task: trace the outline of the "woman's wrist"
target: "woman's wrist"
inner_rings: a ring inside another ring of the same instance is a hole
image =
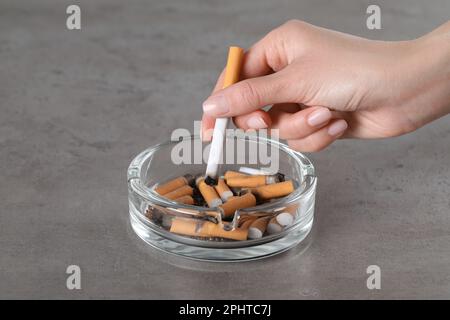
[[[423,66],[423,75],[424,81],[423,85],[428,93],[426,97],[430,100],[431,108],[435,113],[434,118],[440,117],[450,112],[450,22],[445,24],[433,32],[417,40],[421,47],[421,60],[420,62]]]
[[[442,25],[440,32],[434,32],[412,41],[408,41],[403,60],[398,62],[398,68],[394,68],[390,74],[394,90],[399,92],[392,92],[393,99],[390,104],[393,107],[397,107],[402,108],[412,125],[412,129],[416,129],[450,112],[450,23],[447,29]]]

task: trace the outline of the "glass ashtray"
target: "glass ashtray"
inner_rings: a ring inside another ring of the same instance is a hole
[[[267,166],[267,162],[254,157],[256,150],[271,150],[271,155],[276,154],[277,171],[293,181],[295,188],[289,195],[247,208],[237,209],[232,217],[226,221],[223,217],[223,212],[219,207],[213,208],[180,203],[166,198],[155,192],[155,186],[181,176],[205,173],[206,165],[203,159],[204,149],[209,145],[200,141],[199,136],[188,136],[176,141],[171,141],[156,145],[145,150],[133,159],[128,169],[128,188],[129,210],[131,225],[136,234],[149,245],[165,252],[193,259],[216,261],[237,261],[259,259],[283,252],[299,244],[309,233],[313,225],[315,195],[317,179],[313,165],[309,159],[302,154],[291,149],[286,145],[278,141],[267,138],[232,134],[225,137],[225,144],[244,146],[247,151],[245,155],[233,148],[224,150],[224,159],[233,159],[220,165],[220,172],[237,171],[243,166],[259,170]],[[288,223],[268,225],[264,235],[256,239],[236,239],[177,234],[171,231],[170,225],[175,220],[185,222],[189,225],[195,225],[194,229],[207,225],[225,233],[238,229],[240,222],[249,217],[267,217],[268,221],[275,221],[288,212],[292,217]],[[180,150],[195,150],[192,152],[180,152]],[[180,157],[189,160],[180,163]],[[200,151],[191,146],[201,147]],[[174,155],[178,158],[174,162]]]

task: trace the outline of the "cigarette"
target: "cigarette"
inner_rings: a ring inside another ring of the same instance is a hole
[[[211,207],[211,208],[220,206],[222,203],[222,201],[220,197],[217,193],[214,187],[211,186],[207,184],[206,183],[202,177],[200,177],[196,182],[199,190],[209,207]]]
[[[251,190],[258,198],[258,199],[263,201],[288,195],[294,191],[294,186],[292,180],[287,181],[265,185],[254,188]]]
[[[254,188],[262,186],[269,184],[273,184],[279,182],[280,182],[279,176],[277,175],[258,175],[254,176],[250,176],[236,177],[230,178],[226,180],[227,185],[231,187],[252,188]]]
[[[159,186],[154,189],[158,194],[163,195],[164,195],[181,187],[190,184],[194,178],[189,174],[182,176],[169,181]]]
[[[235,240],[246,240],[248,235],[248,230],[245,230],[237,228],[228,231],[223,229],[220,225],[207,221],[196,220],[192,219],[185,219],[177,217],[173,219],[171,225],[170,232],[189,236],[210,237],[214,237],[230,239]]]
[[[224,179],[226,180],[230,178],[247,176],[246,174],[234,171],[226,171],[224,175]]]
[[[217,192],[220,196],[223,202],[225,202],[231,197],[233,197],[233,193],[227,185],[224,180],[225,179],[220,179],[219,178],[218,183],[215,187],[215,188]]]
[[[195,202],[192,196],[190,195],[187,195],[174,199],[174,201],[185,204],[194,205]]]
[[[163,195],[165,198],[169,199],[174,200],[181,197],[189,195],[190,196],[194,195],[193,194],[193,189],[192,187],[188,185],[185,185],[181,187]]]
[[[223,211],[223,216],[224,218],[228,218],[234,215],[235,211],[239,209],[247,208],[252,207],[256,205],[256,200],[255,196],[251,193],[248,193],[244,195],[239,197],[234,198],[219,206]]]
[[[225,132],[228,122],[228,118],[217,118],[215,123],[207,167],[205,177],[215,180],[218,176],[218,169],[220,161],[222,157]],[[223,86],[225,88],[239,81],[239,76],[243,58],[244,50],[239,47],[230,47],[229,49],[226,69]]]
[[[272,171],[264,169],[258,169],[247,167],[240,167],[239,170],[240,173],[244,173],[250,175],[273,175],[277,173],[277,172]]]
[[[269,217],[263,217],[257,219],[250,224],[248,231],[248,238],[251,239],[257,239],[261,238],[266,230],[268,224],[270,219]]]
[[[273,217],[269,222],[266,229],[267,234],[273,234],[281,232],[283,229],[283,227],[277,222],[276,217]]]
[[[291,225],[294,221],[296,216],[296,211],[298,206],[293,206],[285,208],[285,210],[276,216],[276,219],[279,224],[284,227]]]

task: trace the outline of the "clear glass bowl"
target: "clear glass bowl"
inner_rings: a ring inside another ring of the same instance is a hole
[[[290,195],[252,208],[238,210],[231,225],[235,226],[236,220],[241,215],[257,213],[266,213],[275,215],[288,207],[296,207],[294,222],[277,233],[268,235],[258,239],[239,241],[190,237],[172,233],[161,225],[148,218],[149,213],[184,217],[190,219],[200,219],[221,223],[221,211],[216,208],[207,208],[177,203],[161,196],[153,190],[152,186],[186,174],[201,173],[205,172],[206,164],[174,164],[171,157],[174,146],[185,143],[197,143],[206,146],[199,141],[199,136],[188,136],[175,142],[171,141],[153,146],[145,150],[135,157],[128,168],[128,191],[130,220],[132,227],[138,236],[148,244],[165,252],[180,255],[188,258],[215,261],[234,261],[258,259],[280,253],[300,243],[309,233],[313,225],[316,182],[315,170],[310,160],[302,154],[292,150],[286,145],[277,141],[260,137],[227,135],[226,140],[240,141],[246,144],[251,151],[255,147],[276,148],[279,153],[279,171],[294,181],[296,188]],[[260,168],[259,164],[221,164],[221,173],[230,170],[237,171],[241,166]]]

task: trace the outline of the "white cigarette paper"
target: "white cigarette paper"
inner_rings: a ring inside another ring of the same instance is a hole
[[[258,169],[247,167],[240,167],[239,170],[239,172],[251,175],[273,175],[277,173],[278,172],[274,172],[267,169]]]
[[[206,177],[210,177],[216,179],[218,174],[218,168],[222,158],[224,140],[225,136],[225,132],[228,124],[228,118],[216,118],[211,145],[209,155],[206,172]]]

